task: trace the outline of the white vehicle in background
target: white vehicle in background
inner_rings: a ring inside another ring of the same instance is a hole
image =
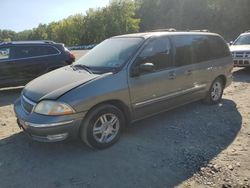
[[[250,30],[243,33],[233,42],[230,42],[230,50],[232,54],[234,61],[234,66],[239,67],[250,67]]]

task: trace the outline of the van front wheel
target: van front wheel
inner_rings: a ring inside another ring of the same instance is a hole
[[[124,117],[121,111],[116,107],[112,105],[105,104],[98,107],[93,110],[88,114],[83,123],[80,132],[81,139],[89,146],[93,148],[99,149],[103,149],[108,147],[112,145],[116,142],[117,142],[121,134],[122,127],[123,127],[125,122]]]
[[[218,104],[221,100],[223,94],[224,88],[223,80],[220,78],[216,78],[212,84],[209,90],[205,99],[204,100],[205,103],[210,104]]]

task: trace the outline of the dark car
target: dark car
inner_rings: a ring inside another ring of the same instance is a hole
[[[75,61],[74,55],[62,44],[57,43],[50,41],[20,41],[16,42],[8,42],[0,43],[0,88],[12,87],[16,86],[20,86],[24,85],[35,78],[52,70],[54,70],[63,66],[71,64]]]
[[[232,78],[233,61],[228,47],[222,37],[216,34],[207,32],[149,32],[113,37],[102,42],[72,65],[61,68],[44,75],[27,84],[20,97],[15,103],[14,108],[19,126],[35,140],[47,142],[58,141],[68,138],[80,136],[83,141],[88,145],[95,148],[105,148],[115,143],[121,134],[122,128],[128,124],[164,111],[195,101],[203,99],[207,104],[216,104],[220,102],[224,88],[230,85]]]

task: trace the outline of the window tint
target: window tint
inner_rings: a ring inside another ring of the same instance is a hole
[[[173,41],[175,45],[176,49],[175,58],[175,65],[178,66],[183,66],[202,62],[218,58],[226,57],[226,56],[230,55],[229,50],[227,46],[223,40],[219,37],[215,36],[203,35],[185,35],[181,36],[173,36]]]
[[[36,46],[32,45],[34,46],[16,46],[15,49],[15,58],[23,58],[34,57],[48,55],[58,54],[58,51],[54,48],[50,46]]]
[[[10,57],[10,48],[0,48],[0,60],[5,59],[9,59]]]
[[[197,63],[210,60],[212,57],[209,48],[210,50],[209,44],[209,40],[208,36],[204,36],[200,35],[202,36],[192,36],[192,46],[194,55],[193,56],[193,63]]]
[[[219,37],[213,36],[209,36],[209,41],[210,53],[212,57],[210,58],[212,59],[225,57],[230,55],[230,52],[228,47],[226,43]]]
[[[136,64],[137,66],[144,63],[150,63],[154,64],[156,72],[157,70],[161,70],[169,67],[172,66],[171,47],[169,40],[167,37],[158,37],[160,38],[153,39],[148,43],[141,53],[137,59]]]
[[[45,46],[41,47],[44,49],[46,55],[52,55],[60,53],[58,51],[58,50],[51,46]]]
[[[187,36],[173,36],[173,41],[175,45],[176,49],[175,56],[175,65],[178,66],[183,66],[187,65],[192,64],[194,60],[193,53],[192,44],[193,40],[191,36],[185,35]]]

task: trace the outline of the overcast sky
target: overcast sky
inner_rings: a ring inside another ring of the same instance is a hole
[[[72,15],[79,13],[84,13],[90,8],[95,8],[102,7],[108,5],[109,0],[0,0],[0,29],[10,29],[16,31],[21,31],[27,29],[31,29],[38,26],[39,23],[49,23],[53,21],[57,21]]]

